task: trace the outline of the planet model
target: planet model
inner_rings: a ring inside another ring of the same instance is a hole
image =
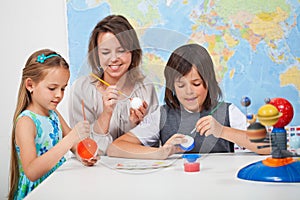
[[[278,120],[282,115],[274,105],[268,104],[264,104],[266,105],[261,106],[258,111],[257,117],[260,123],[265,126],[272,126],[277,123]]]
[[[248,114],[246,115],[247,121],[247,122],[251,124],[256,122],[256,116],[253,114]]]
[[[180,144],[181,149],[186,150],[184,151],[189,151],[193,149],[194,147],[194,138],[188,135],[185,135],[184,139],[188,140],[187,141],[187,142]]]
[[[251,142],[259,142],[265,139],[267,132],[265,126],[264,126],[260,123],[258,122],[257,122],[250,124],[247,128],[247,133],[246,133],[248,137]]]
[[[241,105],[245,107],[246,107],[250,106],[251,102],[250,98],[248,97],[242,97],[241,101]]]
[[[276,107],[281,114],[282,112],[282,116],[278,119],[278,121],[272,126],[278,128],[283,127],[289,124],[291,121],[293,117],[294,113],[293,107],[291,103],[287,100],[283,98],[272,98],[269,103],[270,104]]]
[[[96,155],[97,154],[98,146],[96,142],[92,139],[90,138],[86,138],[78,143],[77,148],[77,152],[79,156],[83,159],[90,159]]]
[[[143,103],[141,99],[138,97],[133,97],[130,102],[131,108],[136,109],[140,108],[141,107]]]

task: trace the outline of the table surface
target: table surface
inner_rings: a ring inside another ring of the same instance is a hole
[[[80,162],[73,158],[70,159],[43,182],[25,198],[29,200],[36,199],[115,199],[121,200],[128,199],[177,199],[221,199],[234,199],[245,200],[249,199],[253,200],[260,199],[295,199],[299,200],[300,196],[300,183],[280,183],[248,181],[237,178],[238,171],[243,167],[254,162],[260,161],[270,156],[260,156],[253,153],[229,153],[224,154],[204,154],[200,159],[200,172],[184,172],[183,162],[185,161],[178,155],[173,156],[166,160],[142,160],[115,158],[103,156],[99,162],[93,167],[89,167],[83,166]],[[154,166],[159,168],[151,168]]]

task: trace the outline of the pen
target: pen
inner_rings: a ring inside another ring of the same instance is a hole
[[[110,84],[103,80],[93,73],[89,74],[107,86],[110,86]],[[125,97],[130,99],[130,97],[123,93],[124,92],[118,91],[121,95],[125,96]]]

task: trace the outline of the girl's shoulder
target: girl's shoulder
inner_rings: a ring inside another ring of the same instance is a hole
[[[17,119],[21,119],[19,118],[26,116],[30,118],[34,121],[38,119],[45,118],[57,119],[58,118],[58,114],[53,110],[49,110],[49,116],[46,116],[40,115],[36,113],[29,110],[25,110],[23,111],[22,111],[19,115]]]

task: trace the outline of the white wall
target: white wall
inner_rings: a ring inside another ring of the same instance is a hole
[[[66,0],[53,0],[49,1],[33,0],[20,1],[16,0],[12,1],[7,0],[5,1],[0,1],[1,12],[0,17],[0,23],[1,27],[0,36],[1,59],[0,86],[1,95],[0,108],[0,159],[0,199],[5,199],[8,192],[8,182],[10,151],[10,141],[11,135],[12,119],[15,107],[18,89],[23,67],[30,54],[39,49],[46,48],[52,49],[60,53],[68,61],[66,8]],[[68,119],[66,109],[67,95],[59,106],[59,109],[67,121]],[[69,94],[67,89],[66,94]]]

